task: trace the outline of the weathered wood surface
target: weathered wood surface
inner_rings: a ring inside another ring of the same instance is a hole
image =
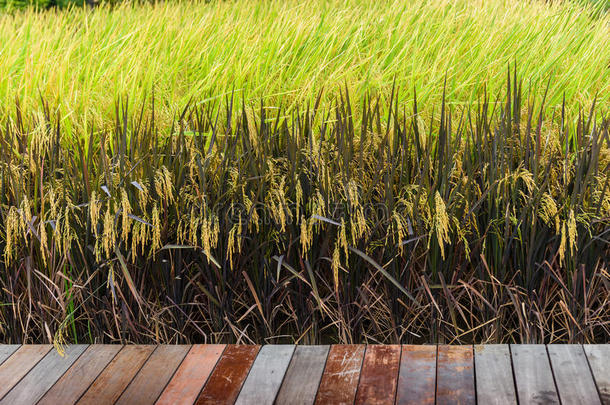
[[[401,347],[398,345],[369,345],[366,349],[356,396],[355,403],[359,405],[391,405],[395,403],[397,381],[400,363]]]
[[[110,362],[123,347],[120,345],[90,345],[87,349],[66,372],[50,389],[42,398],[37,405],[73,404],[77,401]]]
[[[398,382],[396,404],[399,405],[430,405],[435,403],[436,383],[436,367],[437,347],[433,345],[403,345],[402,350]]]
[[[71,345],[66,347],[64,353],[60,354],[55,350],[51,350],[31,369],[27,375],[22,378],[0,402],[1,405],[27,404],[35,404],[48,390],[82,354],[86,349],[88,345]]]
[[[478,403],[485,404],[508,405],[512,404],[516,405],[517,401],[514,384],[512,370],[510,350],[508,345],[476,345],[475,351],[476,389],[478,396]]]
[[[158,346],[119,398],[116,404],[121,405],[139,404],[140,405],[154,404],[180,364],[191,346],[177,345]]]
[[[254,363],[238,397],[236,403],[238,405],[272,405],[278,392],[295,349],[295,345],[265,345],[260,351]]]
[[[233,404],[238,395],[252,365],[260,349],[260,346],[232,345],[228,345],[200,395],[197,401],[197,405]]]
[[[327,404],[332,405],[349,404],[353,404],[355,397],[365,350],[365,345],[335,345],[331,347],[325,368],[322,376],[315,403],[320,405]]]
[[[610,405],[610,345],[584,345],[583,347],[585,352],[600,396],[601,402],[605,405]]]
[[[581,404],[600,405],[601,403],[583,348],[579,345],[548,345],[547,348],[560,399],[563,404]]]
[[[472,346],[457,346],[441,345],[438,347],[437,370],[437,384],[436,403],[439,405],[446,404],[467,405],[476,403],[474,375],[474,367],[473,350]]]
[[[560,404],[554,381],[553,375],[545,345],[511,345],[511,350],[517,393],[520,405],[539,404]]]
[[[315,398],[329,352],[330,346],[298,346],[295,351],[276,400],[276,404],[311,405],[315,402]]]
[[[46,355],[51,349],[52,345],[25,345],[16,350],[13,354],[0,365],[0,398],[2,398]]]
[[[304,405],[321,404],[475,404],[573,404],[610,405],[610,345],[479,345],[475,346],[355,345],[311,346],[185,345],[158,346],[84,345],[67,346],[63,356],[49,345],[0,345],[0,404],[67,404],[178,404],[183,405],[206,404]]]
[[[190,405],[194,403],[218,361],[224,350],[227,345],[193,345],[188,353],[180,365],[175,374],[164,390],[157,402],[158,405]]]
[[[21,345],[1,345],[0,348],[0,365],[16,351],[20,346]]]
[[[155,348],[155,346],[141,345],[125,346],[101,373],[84,394],[77,403],[81,405],[95,405],[114,404],[119,397],[146,361]]]

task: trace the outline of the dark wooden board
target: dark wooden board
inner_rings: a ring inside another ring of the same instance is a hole
[[[141,405],[154,404],[157,399],[160,395],[191,347],[187,345],[163,345],[157,347],[119,398],[116,404],[121,405],[137,404]]]
[[[149,357],[156,347],[151,345],[129,345],[124,347],[120,351],[96,379],[77,403],[82,405],[87,404],[95,405],[114,404],[119,397]]]
[[[370,404],[373,405],[390,405],[394,404],[396,395],[396,389],[400,364],[401,350],[400,345],[370,345],[367,346],[358,384],[355,404],[362,405]]]
[[[551,368],[545,345],[527,345],[511,345],[511,350],[516,387],[519,403],[520,405],[537,404],[560,404],[555,385]]]
[[[253,364],[236,401],[236,405],[272,405],[279,390],[295,349],[295,345],[265,345],[261,349],[254,363]]]
[[[563,404],[581,404],[600,405],[601,403],[584,351],[581,345],[547,345],[547,352],[548,352],[560,399]]]
[[[16,351],[20,346],[21,345],[0,345],[0,365]]]
[[[156,403],[158,405],[193,405],[212,371],[216,365],[226,346],[227,345],[193,345],[159,398]]]
[[[474,375],[473,350],[472,346],[461,346],[439,345],[438,349],[437,372],[437,384],[436,403],[439,405],[450,404],[463,405],[476,403]]]
[[[23,345],[0,365],[0,398],[2,398],[37,364],[51,349],[52,345]]]
[[[228,345],[223,353],[200,395],[197,401],[197,405],[233,404],[237,397],[252,365],[260,349],[260,346],[244,345]]]
[[[317,394],[315,403],[320,405],[353,404],[355,397],[363,359],[365,351],[365,345],[333,345],[330,350]]]
[[[495,404],[499,405],[510,404],[517,404],[515,389],[513,378],[510,350],[508,345],[499,344],[497,345],[479,345],[475,346],[475,357],[476,389],[479,403],[484,404]]]
[[[74,404],[88,388],[91,384],[122,348],[122,345],[90,345],[87,349],[78,359],[49,390],[36,405]]]
[[[437,347],[434,345],[403,345],[402,350],[397,390],[396,405],[431,405],[435,403],[436,376],[436,365]]]
[[[47,391],[68,369],[82,354],[86,349],[88,345],[70,345],[65,347],[63,355],[59,354],[55,349],[49,351],[44,358],[39,361],[18,384],[14,386],[10,392],[0,401],[0,405],[27,404],[35,404]]]
[[[317,391],[324,369],[330,346],[297,346],[284,379],[276,400],[276,404],[311,405],[314,403]]]
[[[600,345],[584,345],[583,347],[585,352],[596,383],[601,400],[604,405],[610,405],[610,344]]]

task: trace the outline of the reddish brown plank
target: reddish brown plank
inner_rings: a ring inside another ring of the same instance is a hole
[[[332,345],[322,377],[315,403],[320,405],[347,404],[353,404],[355,397],[363,359],[365,351],[365,345]]]
[[[358,385],[355,403],[359,405],[369,404],[374,405],[394,404],[395,400],[401,350],[400,345],[371,345],[367,346]]]
[[[397,390],[396,405],[418,405],[435,404],[436,371],[436,363],[437,347],[433,345],[403,345],[402,350]]]
[[[77,403],[82,405],[87,404],[95,405],[114,404],[124,390],[126,388],[156,347],[149,345],[130,345],[123,348],[97,378]]]
[[[180,364],[190,348],[188,345],[165,345],[157,347],[115,404],[122,405],[137,404],[141,405],[154,404]]]
[[[438,405],[449,404],[466,405],[464,404],[475,404],[475,389],[473,359],[473,350],[472,346],[459,346],[439,345],[438,350],[437,377],[437,387],[436,402]]]
[[[38,403],[38,405],[74,404],[121,349],[122,345],[91,345],[43,397]]]
[[[252,365],[260,349],[260,346],[246,345],[228,345],[222,355],[204,388],[201,393],[197,401],[197,405],[212,404],[233,404],[237,397]]]
[[[52,346],[50,345],[23,345],[0,365],[0,398],[4,397],[42,358],[48,353]]]
[[[208,378],[218,361],[226,346],[227,345],[194,345],[190,350],[175,373],[158,400],[156,405],[192,405],[196,400]]]

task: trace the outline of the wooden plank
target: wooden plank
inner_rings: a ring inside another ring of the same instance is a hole
[[[192,405],[196,400],[198,396],[219,359],[226,346],[227,345],[193,345],[159,398],[156,403],[158,405]]]
[[[518,400],[520,405],[537,404],[560,404],[559,399],[556,389],[551,368],[545,345],[527,345],[511,345],[511,352]]]
[[[584,345],[583,347],[593,374],[600,397],[601,401],[604,405],[610,405],[610,344],[606,344],[604,345],[600,344],[598,345]]]
[[[0,365],[0,398],[2,398],[37,364],[51,349],[52,345],[23,345]]]
[[[212,405],[233,404],[238,395],[252,365],[260,349],[260,346],[244,345],[228,345],[222,355],[204,388],[201,393],[197,401],[197,405],[202,405],[207,404]]]
[[[157,347],[119,398],[116,404],[119,405],[140,404],[138,405],[154,404],[164,389],[190,348],[190,345],[163,345]]]
[[[62,356],[54,349],[49,351],[43,359],[39,361],[19,383],[0,401],[0,405],[25,404],[35,404],[47,391],[68,369],[82,354],[86,349],[88,345],[70,345],[65,347],[65,352]]]
[[[295,345],[264,345],[260,351],[244,383],[241,391],[236,401],[236,405],[272,405],[279,390],[295,349]]]
[[[20,346],[21,345],[0,345],[0,365],[16,351]]]
[[[355,403],[359,405],[371,404],[372,405],[390,405],[394,404],[396,395],[396,389],[400,364],[401,350],[400,345],[367,345],[357,390]]]
[[[331,346],[297,346],[277,397],[276,404],[313,405],[324,368],[330,347]]]
[[[547,349],[560,399],[562,404],[579,404],[602,405],[583,349],[581,345],[552,344],[554,345],[547,345]]]
[[[397,394],[396,405],[433,405],[435,402],[436,378],[436,365],[437,347],[434,345],[403,345],[402,350],[397,390]]]
[[[475,346],[475,357],[476,387],[478,402],[484,404],[495,404],[499,405],[510,404],[517,404],[516,395],[514,385],[511,359],[509,345],[500,344],[498,345],[479,345]]]
[[[156,347],[151,345],[127,345],[121,350],[96,379],[77,403],[82,405],[87,404],[95,405],[114,404],[119,397],[149,357]]]
[[[353,404],[355,397],[363,359],[365,351],[365,345],[333,345],[331,347],[316,398],[316,404],[323,405],[327,404],[331,405],[338,404]]]
[[[73,404],[78,400],[121,349],[122,345],[109,345],[90,345],[87,349],[56,383],[47,392],[38,403],[38,405]]]
[[[461,346],[439,345],[438,350],[437,373],[437,383],[436,402],[438,405],[447,404],[475,404],[476,401],[475,392],[473,354],[473,346]]]

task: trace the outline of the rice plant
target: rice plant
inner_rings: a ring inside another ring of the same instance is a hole
[[[6,342],[301,342],[591,342],[606,338],[609,326],[610,192],[610,141],[607,111],[594,103],[585,109],[569,99],[556,108],[546,104],[544,93],[525,94],[516,74],[506,74],[505,90],[496,97],[483,92],[476,103],[456,107],[445,97],[436,105],[421,106],[419,95],[393,88],[387,101],[368,94],[357,100],[343,87],[332,104],[322,105],[323,94],[289,110],[264,104],[237,104],[233,96],[189,104],[177,112],[172,126],[158,124],[156,97],[133,107],[127,98],[116,102],[113,125],[76,133],[65,129],[61,109],[42,100],[38,109],[27,112],[18,101],[0,119],[0,281],[3,304],[0,308],[0,338]],[[431,112],[430,119],[419,114],[423,108]],[[354,119],[355,104],[362,113]]]
[[[518,61],[528,88],[537,89],[551,80],[547,98],[548,106],[561,106],[562,95],[583,105],[590,105],[597,94],[597,104],[607,109],[610,95],[610,46],[610,14],[598,14],[593,5],[575,1],[475,0],[410,1],[338,0],[278,1],[258,0],[250,1],[173,1],[145,4],[131,1],[116,7],[78,8],[42,12],[32,9],[0,16],[0,109],[9,108],[17,96],[27,112],[38,109],[40,95],[60,108],[65,132],[88,133],[92,122],[98,127],[112,123],[114,99],[128,95],[133,104],[141,105],[153,92],[157,100],[156,122],[170,127],[175,111],[206,93],[220,98],[233,93],[238,105],[263,100],[269,105],[284,105],[289,111],[326,90],[320,104],[327,107],[334,98],[337,87],[346,82],[352,95],[360,101],[368,91],[389,98],[394,78],[400,88],[415,88],[425,117],[430,118],[427,107],[441,103],[445,75],[449,99],[455,105],[473,103],[486,84],[493,95],[503,88],[505,65]],[[353,112],[360,114],[360,105],[356,105]]]

